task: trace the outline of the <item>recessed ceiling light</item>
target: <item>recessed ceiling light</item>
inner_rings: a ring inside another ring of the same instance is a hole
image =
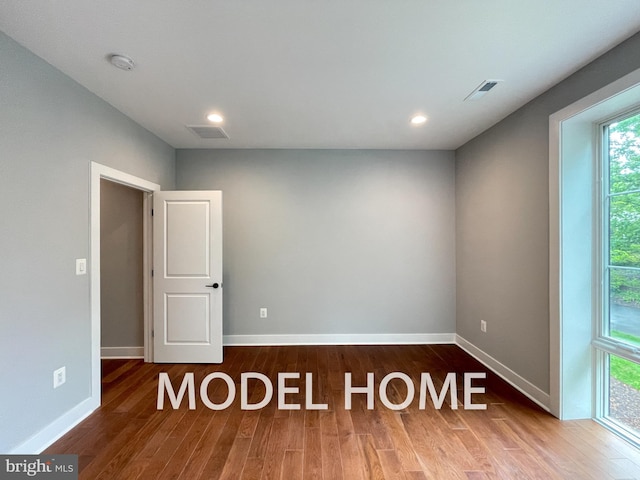
[[[415,125],[417,125],[424,124],[427,120],[427,118],[425,116],[421,115],[416,115],[411,118],[411,123]]]
[[[220,115],[216,113],[212,113],[207,116],[207,118],[210,122],[215,123],[219,123],[223,122],[223,117]]]

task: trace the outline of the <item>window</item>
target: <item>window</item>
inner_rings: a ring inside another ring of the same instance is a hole
[[[633,344],[611,336],[611,331],[620,332],[620,322],[609,323],[610,291],[608,273],[633,270],[609,262],[609,218],[605,208],[609,190],[609,130],[617,131],[625,119],[640,113],[640,68],[550,115],[549,134],[550,149],[549,154],[549,233],[550,363],[549,408],[551,413],[561,419],[597,418],[604,424],[619,425],[614,395],[609,392],[611,355],[638,364]],[[617,375],[620,369],[614,365],[612,374]]]
[[[600,259],[600,302],[601,320],[598,324],[594,342],[597,363],[596,376],[597,416],[603,423],[640,445],[640,112],[636,111],[602,125],[601,183],[602,188],[599,225],[601,248]]]

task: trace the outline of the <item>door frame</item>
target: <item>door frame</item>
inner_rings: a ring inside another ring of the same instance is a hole
[[[90,257],[89,262],[90,284],[91,338],[91,357],[92,397],[99,406],[101,397],[101,312],[100,245],[101,229],[100,225],[101,195],[100,180],[105,179],[143,192],[143,282],[144,330],[144,362],[153,362],[153,347],[151,321],[152,323],[152,281],[151,276],[152,254],[152,247],[151,194],[161,189],[160,185],[135,176],[95,162],[91,162],[90,172]]]

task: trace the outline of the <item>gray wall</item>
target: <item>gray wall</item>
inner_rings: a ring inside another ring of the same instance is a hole
[[[243,150],[177,150],[177,189],[223,190],[224,254],[224,333],[230,335],[292,334],[453,333],[455,329],[454,192],[454,161],[452,152],[394,151]],[[269,319],[259,319],[259,307],[269,308]]]
[[[101,347],[142,347],[144,343],[143,262],[143,192],[109,181],[101,180],[101,245]]]
[[[0,238],[0,366],[0,453],[11,450],[90,396],[91,385],[89,276],[75,276],[75,258],[89,258],[89,193],[90,161],[95,161],[172,188],[174,184],[174,150],[88,91],[4,35],[0,33],[0,216],[2,223]],[[52,387],[53,369],[67,367],[67,383],[55,391]]]
[[[549,247],[548,239],[549,205],[548,173],[549,149],[549,115],[630,72],[640,67],[640,34],[637,34],[531,102],[456,151],[456,169],[457,315],[457,333],[544,391],[549,393],[549,318],[548,277]],[[480,333],[480,319],[488,321],[488,333]]]

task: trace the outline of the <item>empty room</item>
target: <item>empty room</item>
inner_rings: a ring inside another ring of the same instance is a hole
[[[0,3],[0,255],[0,478],[151,479],[640,479],[640,9],[636,0],[554,2],[391,0],[102,1],[4,0]]]

